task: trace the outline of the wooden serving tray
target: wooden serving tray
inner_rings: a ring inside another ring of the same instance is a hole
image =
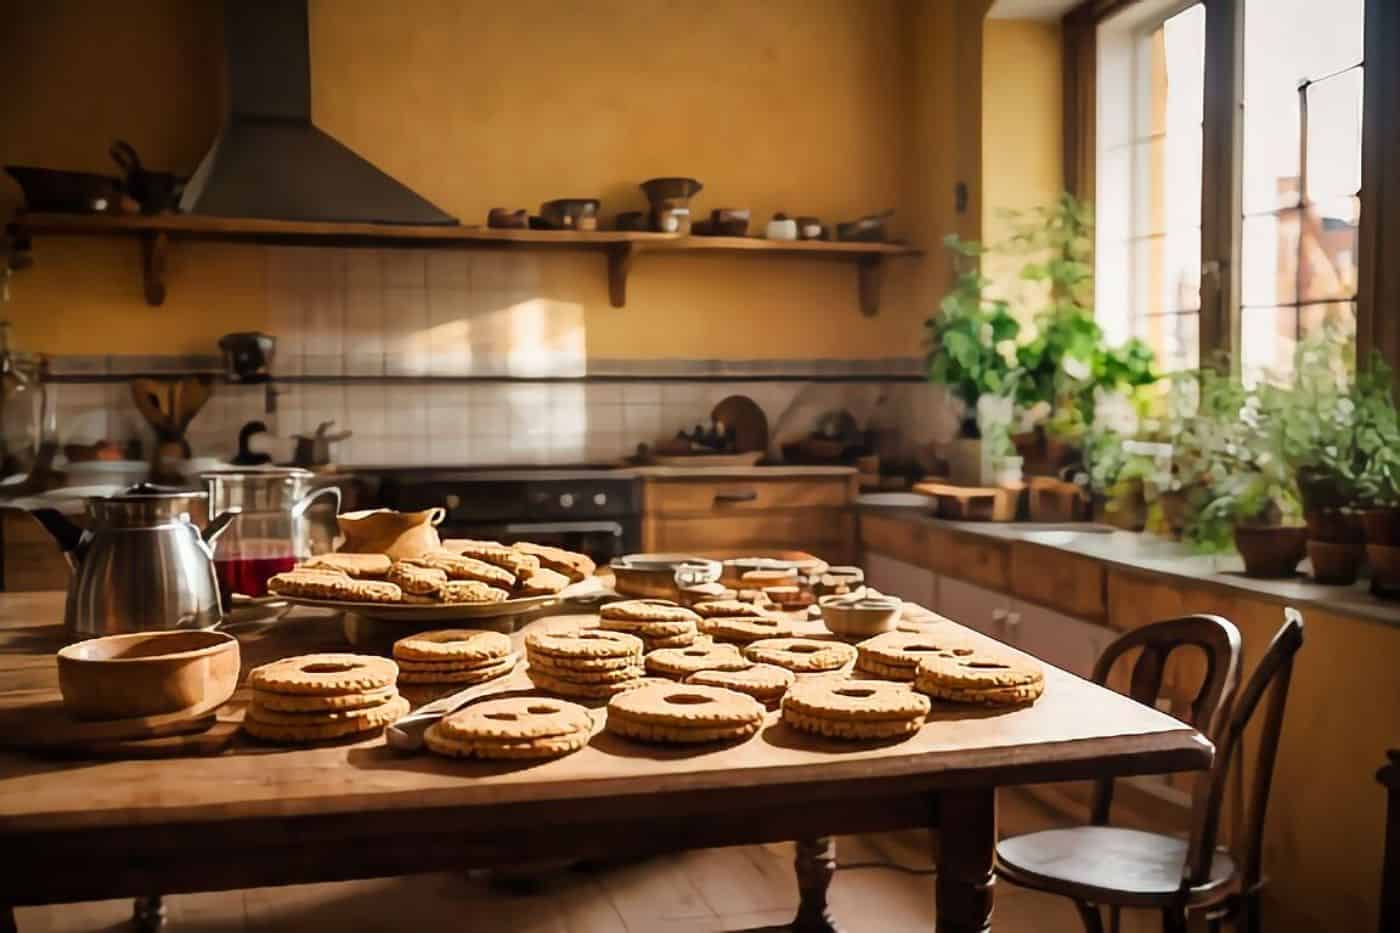
[[[939,483],[918,483],[913,487],[913,491],[933,496],[936,500],[936,515],[952,520],[1009,522],[1015,520],[1021,494],[1025,488],[1025,484],[991,487],[973,487]]]

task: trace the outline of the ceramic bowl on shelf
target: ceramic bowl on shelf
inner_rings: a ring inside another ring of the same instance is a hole
[[[844,637],[865,638],[894,630],[899,620],[903,604],[898,598],[881,594],[869,588],[863,588],[849,594],[820,597],[819,604],[824,624],[831,633]]]
[[[192,718],[212,711],[229,699],[236,688],[240,667],[239,641],[227,634],[208,630],[183,630],[115,635],[86,640],[66,646],[57,655],[59,683],[65,709],[76,718],[87,720],[117,720],[188,712]]]

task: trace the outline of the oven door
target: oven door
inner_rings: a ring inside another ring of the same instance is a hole
[[[601,567],[613,559],[636,550],[640,534],[640,521],[634,517],[628,518],[551,522],[516,522],[472,524],[445,523],[437,529],[442,538],[469,538],[500,541],[507,544],[523,541],[558,547],[586,554]]]

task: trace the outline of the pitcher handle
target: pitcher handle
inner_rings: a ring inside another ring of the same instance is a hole
[[[316,500],[324,496],[331,496],[334,500],[334,513],[339,515],[342,502],[342,491],[338,486],[330,485],[313,491],[305,495],[292,506],[291,515],[294,520],[302,518],[305,513]]]
[[[445,518],[447,513],[446,509],[442,507],[434,507],[428,510],[429,518],[429,524],[433,526],[440,525]]]

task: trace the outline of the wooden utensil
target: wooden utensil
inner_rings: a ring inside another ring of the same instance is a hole
[[[712,409],[711,416],[714,421],[724,423],[727,433],[733,439],[735,451],[768,451],[769,429],[766,416],[762,408],[749,397],[742,395],[732,395],[722,400]]]

